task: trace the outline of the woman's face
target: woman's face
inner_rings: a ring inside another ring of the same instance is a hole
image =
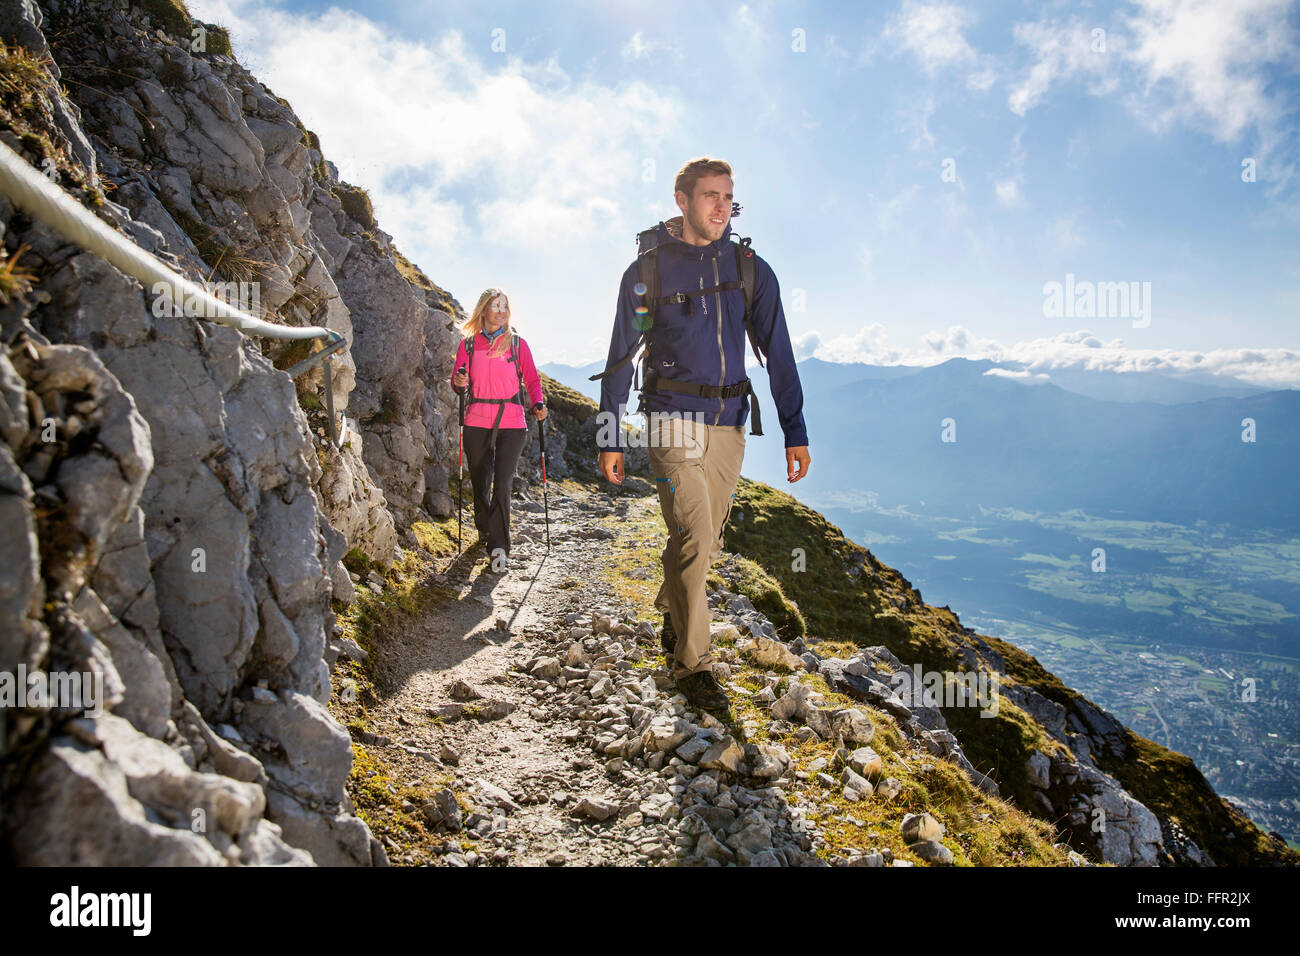
[[[509,316],[509,306],[507,298],[503,294],[499,294],[490,301],[485,316],[485,320],[489,327],[494,330],[502,325]]]

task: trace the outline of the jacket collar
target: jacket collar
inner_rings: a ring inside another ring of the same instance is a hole
[[[702,246],[696,246],[686,242],[682,237],[683,231],[683,217],[679,215],[658,223],[657,245],[663,248],[674,248],[683,253],[699,252],[717,256],[726,249],[731,242],[732,227],[729,220],[720,238]]]

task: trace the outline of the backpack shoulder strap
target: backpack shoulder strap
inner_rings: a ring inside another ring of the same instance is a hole
[[[751,347],[761,367],[764,367],[763,359],[758,346],[753,324],[753,306],[755,295],[755,254],[750,246],[751,241],[749,237],[739,239],[733,246],[745,301],[744,323]]]
[[[523,393],[525,388],[522,373],[522,369],[520,361],[520,335],[512,329],[510,343],[510,350],[519,380],[520,391]]]
[[[660,290],[657,263],[658,228],[657,226],[638,233],[638,264],[641,281],[646,287],[644,298],[650,306],[649,318],[652,326],[654,317],[654,304],[659,297]]]
[[[658,265],[658,229],[662,222],[655,227],[642,231],[638,236],[638,265],[641,281],[645,288],[643,300],[647,307],[645,328],[641,330],[644,343],[643,364],[648,365],[651,361],[651,351],[653,343],[656,314],[661,289]]]
[[[639,329],[640,335],[629,352],[602,372],[589,376],[589,381],[600,380],[621,369],[634,359],[643,346],[648,357],[653,330],[657,300],[659,296],[659,279],[657,263],[658,226],[641,231],[637,236],[638,250],[638,273],[641,284],[645,286],[645,291],[640,297],[647,307],[645,328]]]

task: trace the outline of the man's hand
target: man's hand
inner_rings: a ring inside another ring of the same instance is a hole
[[[606,480],[616,484],[621,484],[624,479],[624,455],[621,451],[599,452],[599,468]]]
[[[810,467],[810,455],[807,446],[785,448],[787,468],[787,481],[793,483],[806,476]]]

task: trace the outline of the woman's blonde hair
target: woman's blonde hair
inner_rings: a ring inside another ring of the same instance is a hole
[[[506,297],[508,310],[509,310],[509,297],[499,288],[489,288],[483,292],[470,316],[461,326],[461,330],[466,338],[472,339],[480,332],[484,330],[484,317],[492,300],[498,295]],[[500,356],[508,350],[512,333],[509,311],[507,313],[503,333],[497,337],[489,354]]]

